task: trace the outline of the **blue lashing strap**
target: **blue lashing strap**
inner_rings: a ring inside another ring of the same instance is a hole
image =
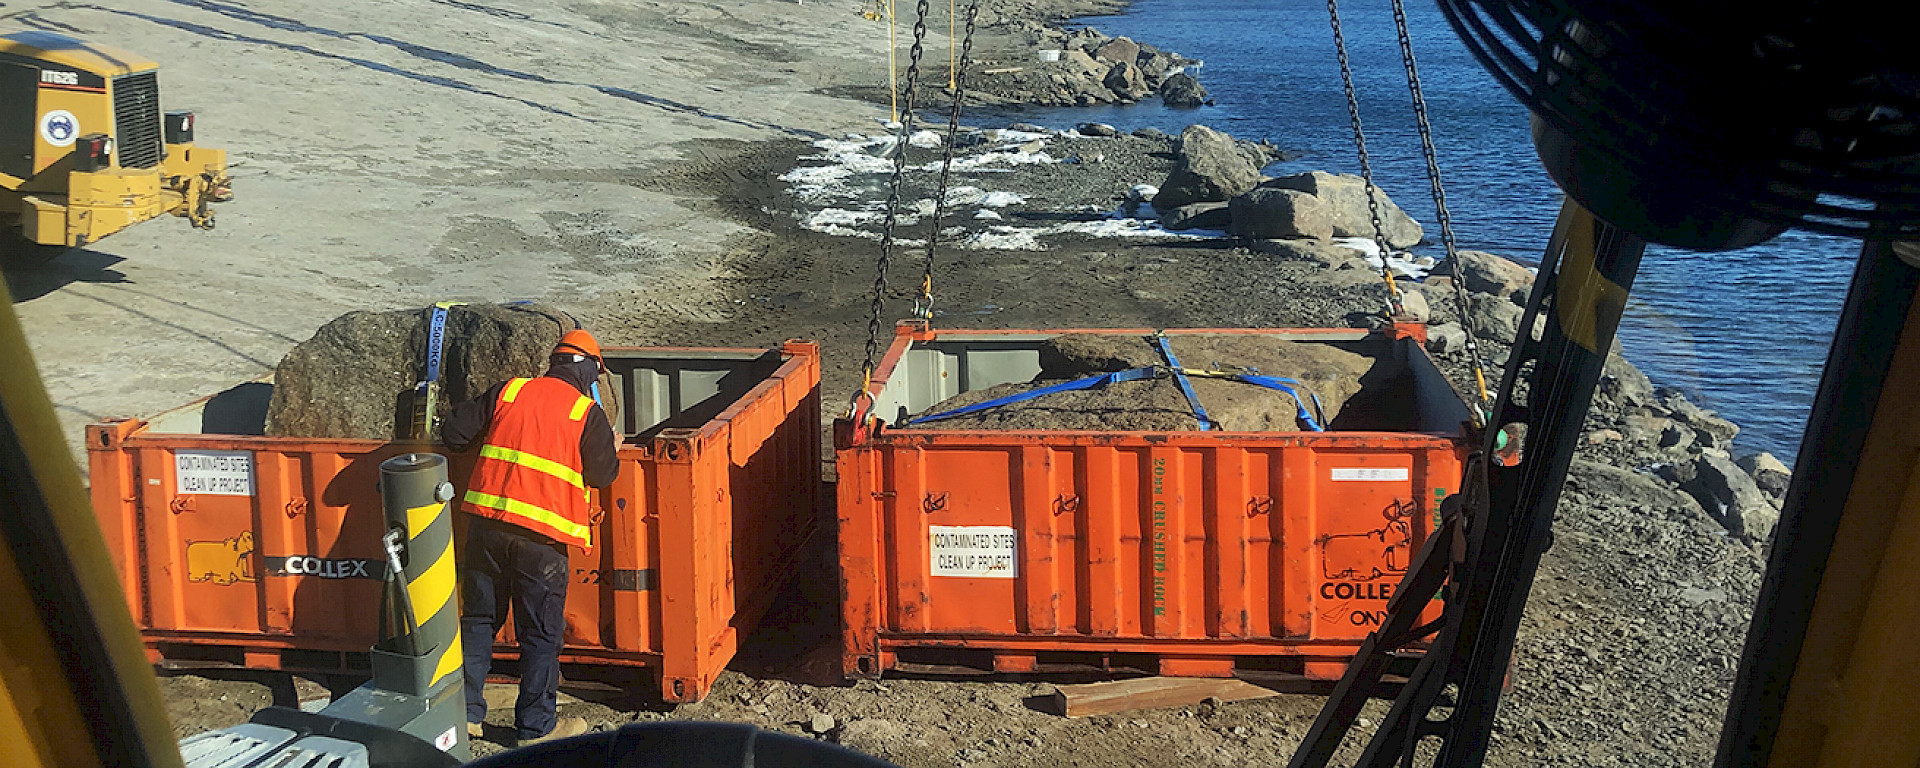
[[[1325,431],[1306,406],[1306,400],[1302,398],[1297,388],[1305,387],[1295,379],[1252,374],[1232,374],[1225,378],[1271,389],[1285,393],[1293,397],[1298,408],[1297,417],[1310,431],[1319,432]],[[1322,405],[1316,395],[1309,391],[1307,396],[1312,399],[1315,411],[1324,412]]]
[[[1119,383],[1157,378],[1158,371],[1157,367],[1139,367],[1065,382],[1002,397],[943,412],[911,419],[908,423],[922,423],[956,417],[1030,400],[1054,393],[1092,389]]]
[[[1157,334],[1150,338],[1160,352],[1170,368],[1177,383],[1187,400],[1198,422],[1201,431],[1211,431],[1216,425],[1210,418],[1187,377],[1184,369],[1179,363],[1172,350],[1168,339],[1162,334]]]

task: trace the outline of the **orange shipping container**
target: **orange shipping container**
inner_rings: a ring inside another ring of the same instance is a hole
[[[574,551],[564,662],[648,667],[657,674],[665,701],[699,701],[776,594],[817,521],[820,458],[819,361],[817,344],[791,341],[779,350],[608,348],[606,363],[618,381],[622,443],[620,474],[613,488],[593,495],[602,517],[591,555]],[[383,563],[378,465],[408,447],[379,441],[259,437],[271,384],[256,382],[147,420],[124,420],[88,427],[92,496],[132,610],[156,662],[173,666],[227,665],[272,668],[341,669],[376,641]],[[454,456],[454,482],[463,484],[472,456]],[[497,648],[502,659],[516,653],[510,633]]]
[[[1386,601],[1432,527],[1438,500],[1454,491],[1468,447],[1464,428],[1470,413],[1415,338],[1425,329],[1405,326],[1378,335],[1356,330],[1166,330],[1177,350],[1181,334],[1250,334],[1305,341],[1358,342],[1373,338],[1384,352],[1369,378],[1391,387],[1403,404],[1395,431],[1261,432],[1186,431],[1165,433],[857,428],[855,419],[837,422],[840,560],[844,584],[844,670],[857,677],[893,669],[1016,672],[1092,667],[1186,676],[1225,676],[1250,669],[1336,679],[1362,639],[1384,616]],[[922,412],[961,392],[1032,379],[1040,370],[1040,342],[1064,333],[1149,334],[1146,330],[1052,331],[933,331],[909,321],[879,366],[872,412],[893,418]]]

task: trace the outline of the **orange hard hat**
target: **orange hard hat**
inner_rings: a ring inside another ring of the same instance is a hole
[[[597,361],[602,360],[601,347],[595,338],[587,331],[583,329],[575,329],[566,332],[555,347],[553,354],[578,354],[593,358]]]

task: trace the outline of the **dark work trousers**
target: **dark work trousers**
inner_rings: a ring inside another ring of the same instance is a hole
[[[487,709],[482,690],[492,662],[492,645],[502,617],[511,603],[521,657],[520,689],[515,708],[515,723],[520,740],[544,736],[555,728],[560,653],[565,629],[565,603],[570,564],[565,546],[535,532],[510,524],[469,514],[465,550],[460,553],[463,648],[468,723],[482,722]]]

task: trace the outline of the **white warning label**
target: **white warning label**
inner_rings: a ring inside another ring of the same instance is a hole
[[[1017,571],[1017,530],[1011,527],[985,526],[930,526],[931,576],[1015,579]]]
[[[176,470],[176,493],[185,494],[254,496],[253,456],[249,451],[186,451],[175,452]]]
[[[1361,467],[1359,468],[1332,468],[1331,473],[1331,480],[1338,481],[1407,481],[1409,477],[1409,469],[1404,467]]]

